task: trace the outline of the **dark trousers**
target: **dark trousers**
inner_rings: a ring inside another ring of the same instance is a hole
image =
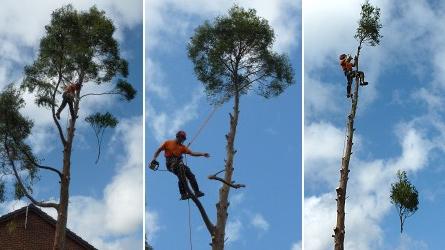
[[[74,110],[73,106],[74,96],[72,94],[65,92],[64,92],[62,96],[63,99],[61,104],[57,111],[58,114],[62,113],[61,112],[65,107],[68,104],[70,111],[71,117],[74,117]]]
[[[181,195],[188,195],[187,180],[188,179],[194,192],[196,193],[200,192],[199,187],[194,174],[191,172],[190,168],[183,163],[182,160],[174,157],[170,157],[166,159],[167,167],[167,169],[178,177],[178,184],[179,190]]]
[[[360,84],[364,82],[364,73],[361,71],[344,71],[344,73],[347,79],[347,94],[350,95],[351,93],[351,88],[354,76],[355,78],[357,73],[358,75]]]

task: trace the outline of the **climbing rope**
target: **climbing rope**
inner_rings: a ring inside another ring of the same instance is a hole
[[[221,105],[222,104],[216,104],[211,112],[204,121],[201,125],[198,130],[192,138],[188,144],[187,147],[189,147],[199,135],[207,124],[212,117],[213,115],[216,111]]]
[[[190,199],[191,198],[187,199],[188,207],[188,218],[189,234],[189,238],[190,250],[194,249],[193,248],[192,241],[191,221],[191,214],[190,203]],[[182,168],[180,168],[181,173],[179,173],[183,175],[183,178],[186,178],[185,173],[185,167]],[[185,154],[184,159],[185,164],[187,167],[187,157]],[[188,185],[188,184],[187,179],[185,185],[189,186]],[[189,189],[188,187],[187,189]]]
[[[193,250],[192,240],[192,236],[191,221],[191,212],[190,203],[190,199],[187,200],[188,204],[188,214],[189,230],[189,236],[190,250]]]

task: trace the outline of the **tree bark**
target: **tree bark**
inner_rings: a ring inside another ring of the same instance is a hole
[[[348,116],[347,131],[347,141],[345,150],[344,150],[341,164],[340,175],[339,187],[336,188],[337,214],[337,219],[336,226],[334,229],[334,234],[335,250],[344,250],[345,226],[345,207],[346,193],[349,170],[349,166],[350,158],[352,154],[353,139],[354,131],[354,121],[356,113],[358,100],[359,80],[358,74],[357,73],[355,80],[354,91],[352,99],[351,110]],[[356,71],[358,72],[358,62],[361,46],[361,42],[358,48],[356,56],[355,65]]]
[[[59,207],[57,211],[58,214],[56,228],[53,250],[65,250],[65,242],[66,228],[68,215],[69,195],[70,175],[71,159],[72,145],[74,137],[75,126],[78,112],[79,108],[79,92],[78,90],[76,96],[74,99],[74,115],[69,121],[69,125],[67,129],[67,134],[66,143],[64,144],[63,157],[63,162],[62,177],[60,186],[60,190]],[[82,82],[82,78],[78,82]]]
[[[229,206],[228,198],[230,189],[230,186],[226,184],[223,184],[219,191],[219,201],[216,205],[217,211],[217,220],[215,228],[215,233],[212,239],[212,250],[224,250],[225,232],[226,224],[228,215],[227,211]],[[234,147],[234,143],[236,134],[236,130],[238,121],[239,109],[239,92],[237,91],[235,92],[234,101],[233,112],[230,116],[230,128],[229,132],[226,136],[227,141],[226,148],[225,175],[224,179],[228,183],[232,183],[233,167],[233,160],[235,152]]]

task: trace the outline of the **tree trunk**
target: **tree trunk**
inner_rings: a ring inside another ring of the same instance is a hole
[[[357,74],[355,79],[355,83],[350,114],[348,115],[347,132],[347,139],[346,147],[343,153],[342,161],[341,165],[339,187],[336,188],[336,192],[337,196],[336,200],[337,202],[337,218],[336,227],[334,228],[334,232],[335,250],[344,250],[345,226],[345,205],[346,193],[349,170],[349,166],[350,158],[352,154],[352,150],[354,130],[354,121],[356,113],[358,100],[359,79]],[[361,46],[361,42],[357,50],[355,66],[358,73],[358,60],[360,52]]]
[[[215,228],[215,233],[212,239],[212,250],[224,250],[225,231],[228,214],[227,214],[229,204],[228,199],[230,188],[230,186],[223,184],[219,191],[219,201],[216,205],[217,211],[217,220]],[[230,130],[226,137],[227,141],[226,148],[225,175],[224,180],[229,183],[233,182],[232,181],[233,169],[233,159],[236,152],[234,149],[234,143],[236,134],[236,130],[238,121],[239,109],[239,94],[237,90],[234,97],[233,113],[230,116]]]
[[[404,217],[400,216],[400,232],[402,235],[403,231],[403,222],[404,224],[403,218]]]
[[[69,194],[70,175],[71,159],[72,145],[74,137],[75,126],[77,117],[72,117],[69,121],[69,125],[67,129],[67,137],[63,152],[63,162],[62,177],[60,185],[60,197],[58,213],[54,243],[53,250],[65,250],[65,240],[67,220],[68,216]],[[77,116],[79,108],[79,90],[73,104],[75,116]]]

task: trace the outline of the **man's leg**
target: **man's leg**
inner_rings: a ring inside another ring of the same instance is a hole
[[[70,111],[71,117],[74,118],[75,116],[75,114],[73,104],[73,99],[69,99],[71,100],[68,100],[68,104]]]
[[[363,85],[368,85],[368,82],[365,81],[364,73],[361,71],[359,71],[358,74],[359,74],[360,82],[361,82],[360,85],[365,86]]]
[[[193,174],[188,166],[181,164],[181,166],[184,170],[184,172],[190,183],[194,192],[196,197],[199,197],[204,196],[204,193],[199,190],[199,187],[194,174]]]
[[[172,171],[178,178],[178,185],[179,191],[181,195],[181,199],[184,200],[189,198],[189,195],[186,188],[187,182],[185,173],[186,172],[181,169],[180,165],[177,165],[172,167]]]
[[[60,119],[60,114],[63,109],[64,109],[68,102],[68,100],[66,99],[68,99],[65,93],[63,93],[62,97],[62,99],[63,97],[62,102],[57,111],[56,114],[57,119]]]
[[[352,96],[351,93],[351,89],[353,78],[353,73],[351,72],[345,72],[345,73],[347,80],[347,98],[350,98]]]

